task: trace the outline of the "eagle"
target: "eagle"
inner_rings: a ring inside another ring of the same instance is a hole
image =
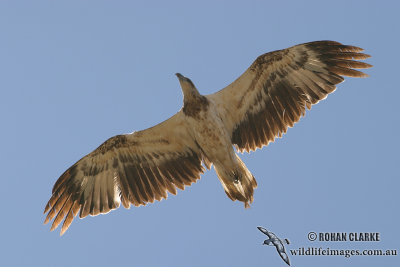
[[[59,177],[52,190],[52,194],[44,210],[46,224],[54,218],[51,228],[52,231],[64,220],[60,234],[64,234],[78,213],[80,218],[107,213],[121,205],[128,209],[130,205],[139,206],[167,199],[168,193],[177,194],[177,188],[183,190],[199,179],[202,173],[213,166],[227,196],[233,201],[237,200],[243,202],[246,209],[253,200],[253,193],[258,184],[236,152],[249,152],[263,147],[274,141],[276,137],[280,137],[304,115],[306,110],[326,97],[336,89],[336,85],[345,79],[341,76],[358,77],[367,77],[368,75],[357,70],[373,67],[372,65],[359,61],[370,57],[361,48],[332,41],[314,41],[267,53],[258,57],[244,73],[228,86],[213,94],[201,95],[191,80],[178,73],[176,74],[183,93],[183,106],[175,115],[151,128],[127,134],[117,135],[108,139],[96,149],[76,162]]]

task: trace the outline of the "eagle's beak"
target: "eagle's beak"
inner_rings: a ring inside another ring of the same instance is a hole
[[[179,73],[174,74],[179,78],[177,79],[181,79],[185,77]]]

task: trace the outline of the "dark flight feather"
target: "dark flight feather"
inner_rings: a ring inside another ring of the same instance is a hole
[[[316,104],[336,89],[336,85],[344,80],[342,76],[359,77],[365,77],[369,75],[354,69],[361,69],[370,68],[372,65],[357,60],[369,58],[367,54],[359,53],[364,50],[355,46],[350,46],[331,41],[317,41],[294,46],[290,48],[267,53],[258,57],[252,65],[234,82],[217,93],[207,96],[216,102],[223,119],[226,126],[231,130],[232,142],[240,152],[247,151],[253,151],[274,141],[275,137],[280,137],[304,115],[306,108],[310,109],[312,104]],[[229,106],[223,103],[229,101]],[[234,118],[231,114],[235,114]]]

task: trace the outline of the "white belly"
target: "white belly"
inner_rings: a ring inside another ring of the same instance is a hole
[[[224,126],[212,102],[211,102],[208,109],[205,111],[201,111],[198,118],[187,117],[187,122],[191,129],[192,134],[196,141],[202,149],[210,161],[216,165],[221,165],[228,168],[235,166],[237,162],[235,153],[231,143],[230,136]]]

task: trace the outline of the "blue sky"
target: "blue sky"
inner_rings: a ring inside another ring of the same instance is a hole
[[[287,249],[312,246],[345,249],[399,249],[399,135],[398,84],[399,4],[395,1],[336,1],[332,3],[323,1],[196,1],[36,1],[0,1],[0,96],[2,185],[0,191],[2,210],[0,233],[0,266],[117,266],[286,266],[273,248],[261,246],[264,237],[255,226],[262,226],[291,241]],[[43,209],[50,196],[53,184],[62,172],[109,137],[146,128],[165,120],[179,110],[182,104],[182,95],[175,73],[179,72],[191,78],[201,93],[206,94],[219,90],[237,78],[259,54],[305,42],[327,39],[362,47],[373,57],[366,61],[374,65],[367,79],[348,79],[338,86],[338,90],[316,106],[282,138],[262,150],[241,157],[258,181],[254,204],[246,211],[241,204],[227,198],[213,170],[206,173],[197,183],[162,202],[128,210],[121,208],[103,216],[76,219],[63,237],[43,225]],[[399,264],[400,257],[297,257],[289,256],[293,266],[394,266]],[[322,232],[380,232],[381,242],[356,242],[328,243],[307,241],[309,231]]]

